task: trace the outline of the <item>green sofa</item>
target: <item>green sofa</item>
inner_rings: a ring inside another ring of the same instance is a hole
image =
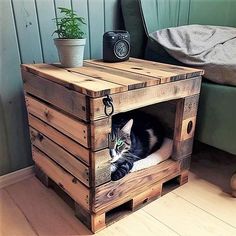
[[[180,64],[171,57],[149,37],[149,33],[160,29],[189,24],[204,24],[219,25],[236,26],[236,1],[225,0],[220,1],[206,0],[207,1],[189,0],[121,0],[121,5],[125,28],[130,32],[131,38],[131,56],[145,59],[174,64]],[[236,87],[232,86],[217,84],[204,80],[202,86],[199,107],[198,118],[196,130],[196,139],[202,142],[217,148],[236,155],[236,104]]]

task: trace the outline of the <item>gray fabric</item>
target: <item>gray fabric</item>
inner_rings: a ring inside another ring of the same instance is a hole
[[[185,26],[164,29],[151,33],[150,36],[152,38],[165,48],[166,51],[173,57],[183,63],[196,67],[201,68],[205,70],[205,77],[210,80],[217,83],[232,85],[236,86],[236,28],[230,27],[199,25],[189,25]]]

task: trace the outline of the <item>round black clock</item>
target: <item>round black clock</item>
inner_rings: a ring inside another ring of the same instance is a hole
[[[103,60],[107,62],[115,62],[124,61],[129,59],[130,51],[130,36],[128,32],[126,31],[116,30],[118,31],[110,31],[106,32],[103,36]]]

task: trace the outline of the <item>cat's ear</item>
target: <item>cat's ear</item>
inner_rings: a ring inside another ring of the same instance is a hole
[[[129,135],[130,135],[132,126],[133,124],[133,119],[130,119],[124,126],[121,130],[125,133]]]

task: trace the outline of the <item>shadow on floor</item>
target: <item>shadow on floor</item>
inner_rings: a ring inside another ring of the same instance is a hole
[[[231,176],[236,170],[236,156],[220,150],[199,142],[195,142],[191,165],[191,172],[197,176],[211,183],[220,187],[224,193],[231,193],[230,182]]]

